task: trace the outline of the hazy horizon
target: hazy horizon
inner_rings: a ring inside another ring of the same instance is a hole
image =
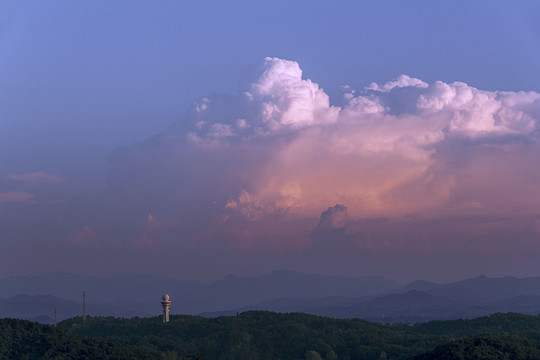
[[[382,1],[312,1],[257,3],[246,1],[164,2],[150,6],[145,1],[93,2],[56,1],[0,3],[0,278],[56,272],[101,276],[138,272],[209,281],[227,276],[257,277],[282,268],[304,273],[354,277],[380,275],[402,284],[417,280],[449,282],[479,276],[540,276],[540,89],[540,3],[534,1],[474,3],[462,0],[449,3]]]
[[[99,279],[109,279],[114,277],[129,276],[127,275],[143,276],[147,275],[173,279],[200,282],[207,284],[212,284],[220,281],[232,276],[241,279],[256,279],[271,275],[277,272],[292,272],[298,274],[307,275],[326,276],[340,278],[363,278],[378,277],[389,280],[401,287],[404,287],[418,281],[424,281],[442,285],[478,278],[485,277],[490,279],[513,278],[519,279],[536,278],[540,276],[522,276],[524,277],[510,275],[490,276],[482,273],[468,277],[452,279],[453,280],[432,281],[420,278],[409,281],[398,281],[388,277],[380,275],[343,275],[328,273],[305,272],[282,268],[278,268],[265,273],[243,276],[231,273],[226,274],[223,276],[213,279],[187,278],[179,276],[164,274],[160,274],[144,272],[123,272],[111,274],[101,275],[84,274],[69,272],[58,271],[52,272],[34,273],[30,275],[8,275],[0,278],[0,280],[16,277],[35,277],[55,275],[71,275]]]

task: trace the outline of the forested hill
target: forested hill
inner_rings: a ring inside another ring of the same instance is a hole
[[[184,360],[257,359],[304,360],[406,359],[425,360],[440,359],[513,360],[540,359],[540,317],[517,314],[499,314],[471,320],[439,321],[414,325],[388,325],[360,320],[340,320],[299,313],[286,314],[257,311],[250,311],[236,316],[212,318],[172,315],[170,323],[162,324],[160,317],[123,319],[90,317],[85,321],[79,317],[60,322],[57,327],[39,324],[23,320],[0,319],[0,359],[18,360],[49,359],[76,359],[95,360],[99,359]]]
[[[251,311],[230,317],[206,318],[195,316],[172,316],[170,323],[162,324],[159,317],[126,319],[104,318],[89,318],[84,326],[80,326],[81,318],[75,318],[63,322],[59,325],[82,335],[94,336],[153,352],[166,351],[170,354],[193,357],[199,353],[207,359],[395,359],[410,359],[436,349],[436,345],[442,345],[482,334],[498,334],[506,336],[505,343],[511,343],[511,339],[517,339],[516,347],[521,349],[525,346],[535,347],[540,336],[540,317],[517,314],[499,314],[471,320],[439,321],[414,325],[387,325],[359,320],[339,320],[298,313],[287,314],[257,311]],[[471,346],[474,342],[463,342],[459,346],[441,349],[446,352]],[[483,347],[498,346],[500,338],[485,343]],[[434,359],[437,357],[426,357],[422,359]],[[511,359],[506,356],[499,359]]]
[[[155,354],[143,349],[134,350],[124,345],[116,344],[111,341],[80,336],[66,330],[25,320],[11,319],[0,319],[0,359],[5,360],[78,360],[82,359],[95,360],[123,360],[143,360],[152,359]]]
[[[100,337],[132,346],[141,346],[154,351],[163,350],[172,351],[184,356],[192,356],[200,353],[207,359],[302,359],[311,356],[333,359],[378,359],[382,354],[394,359],[406,359],[423,351],[432,349],[441,341],[429,335],[414,333],[408,325],[393,326],[359,320],[340,320],[299,313],[288,314],[258,311],[251,311],[230,317],[207,318],[196,316],[186,316],[172,315],[169,323],[162,324],[159,317],[123,319],[111,318],[89,318],[84,326],[80,326],[80,318],[69,319],[59,324],[64,328],[71,329],[79,334]]]
[[[493,334],[488,334],[457,340],[450,343],[438,346],[432,351],[416,356],[414,360],[465,360],[469,359],[480,360],[521,360],[540,359],[540,342],[536,340],[513,336]]]

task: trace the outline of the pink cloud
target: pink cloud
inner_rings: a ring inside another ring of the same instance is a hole
[[[160,238],[166,235],[173,227],[173,225],[164,223],[160,221],[151,213],[147,213],[146,220],[142,227],[142,232],[133,239],[133,244],[137,247],[141,247],[147,249],[156,249],[160,242]]]
[[[195,157],[198,150],[219,152],[234,160],[237,152],[256,150],[265,156],[252,167],[239,169],[240,189],[225,205],[227,212],[235,211],[249,219],[258,219],[278,211],[300,216],[317,216],[321,209],[333,203],[346,203],[352,216],[402,216],[413,213],[419,214],[443,208],[454,207],[453,196],[463,183],[447,165],[452,163],[451,153],[446,151],[444,162],[438,157],[439,147],[460,140],[472,142],[469,150],[474,152],[475,142],[506,142],[509,135],[533,139],[540,111],[540,93],[483,91],[461,82],[447,83],[437,81],[431,84],[403,75],[385,84],[373,84],[362,90],[344,89],[342,107],[331,105],[325,93],[311,80],[302,79],[302,72],[296,62],[272,58],[266,58],[257,76],[240,91],[238,99],[224,105],[226,98],[205,97],[195,104],[192,112],[196,125],[186,138],[198,140],[192,143]],[[228,135],[218,140],[214,134],[215,125],[226,126]],[[525,147],[506,148],[520,157]],[[220,112],[219,108],[225,109],[218,118],[213,115]],[[491,161],[496,161],[497,156],[494,152]],[[229,120],[222,117],[229,113]],[[237,126],[240,119],[243,127]],[[213,148],[204,147],[211,143]]]
[[[148,248],[152,248],[156,245],[156,241],[152,238],[149,236],[147,232],[144,232],[136,238],[134,240],[134,244],[138,246],[142,246]]]
[[[158,227],[162,226],[161,222],[154,216],[150,213],[148,213],[147,216],[147,224],[150,226],[154,227]]]
[[[30,184],[34,185],[37,184],[57,184],[65,181],[65,177],[57,174],[47,173],[48,172],[38,171],[40,172],[26,173],[13,173],[5,175],[4,178],[10,180]]]
[[[372,224],[373,232],[342,226],[350,232],[340,246],[376,254],[405,252],[434,253],[447,246],[474,251],[475,239],[455,240],[449,235],[438,243],[436,230],[427,234],[417,234],[411,218],[428,225],[431,221],[462,216],[478,219],[482,216],[517,219],[540,213],[537,160],[540,155],[539,136],[540,94],[531,92],[484,91],[462,82],[446,83],[439,81],[429,83],[404,75],[383,84],[372,84],[363,89],[343,88],[338,104],[331,104],[327,95],[314,81],[304,78],[297,62],[267,57],[251,78],[241,85],[236,95],[212,94],[195,101],[183,121],[164,135],[142,145],[133,146],[111,175],[118,192],[138,199],[148,209],[175,217],[174,226],[158,222],[150,213],[142,233],[152,239],[166,239],[168,233],[184,231],[195,238],[200,253],[207,243],[222,244],[247,251],[306,249],[312,241],[309,235],[316,226],[321,212],[336,204],[347,206],[347,212],[338,211],[332,220],[337,224],[349,224],[368,218],[391,218],[393,233]],[[473,235],[482,238],[484,233],[470,229]]]
[[[0,193],[0,203],[15,202],[27,202],[33,198],[33,195],[27,192],[12,191],[10,192],[6,192]]]
[[[84,226],[73,236],[69,239],[69,242],[75,245],[81,246],[82,245],[86,242],[97,237],[96,233],[89,227],[88,226]]]

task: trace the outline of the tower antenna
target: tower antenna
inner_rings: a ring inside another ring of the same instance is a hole
[[[86,292],[84,291],[82,292],[83,298],[83,321],[86,321],[86,301],[85,303]]]
[[[57,307],[54,307],[54,324],[56,327],[57,323]]]

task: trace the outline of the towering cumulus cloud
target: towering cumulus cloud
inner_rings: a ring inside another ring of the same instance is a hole
[[[435,251],[439,248],[478,252],[503,248],[504,238],[492,238],[492,248],[480,244],[491,234],[522,229],[519,236],[530,250],[539,239],[537,223],[540,215],[540,188],[536,183],[540,179],[538,125],[540,117],[540,94],[532,92],[483,91],[462,83],[426,82],[403,75],[385,84],[372,84],[362,89],[342,88],[339,106],[330,104],[329,97],[315,82],[304,78],[297,62],[267,57],[240,87],[236,95],[213,94],[195,101],[183,120],[162,135],[117,154],[108,192],[113,202],[128,199],[145,214],[150,211],[168,224],[167,229],[189,235],[191,245],[198,249],[214,242],[224,242],[234,247],[256,249],[308,248],[312,231],[348,228],[349,238],[352,247],[361,252],[367,246],[379,253],[404,248],[411,252],[422,247],[420,252]],[[425,224],[426,233],[418,235],[419,224]],[[362,239],[362,244],[353,245],[355,238]]]
[[[189,139],[196,141],[211,141],[216,138],[240,137],[244,138],[288,132],[312,126],[334,123],[337,121],[340,108],[329,105],[329,97],[318,85],[310,80],[302,80],[302,70],[296,62],[273,58],[267,58],[256,70],[255,80],[244,84],[237,97],[227,97],[220,95],[214,95],[200,99],[194,103],[190,112],[192,119],[195,123],[195,128],[189,134]]]

